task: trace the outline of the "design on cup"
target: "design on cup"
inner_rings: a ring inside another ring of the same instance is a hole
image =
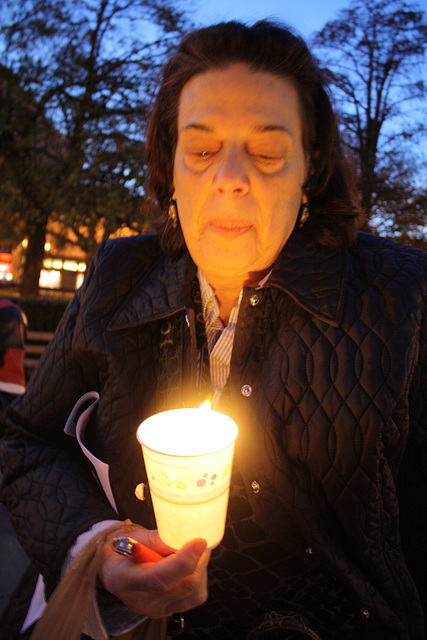
[[[231,472],[231,465],[225,464],[215,473],[204,472],[202,475],[198,474],[195,478],[185,475],[186,476],[171,477],[163,471],[156,473],[150,472],[150,484],[156,485],[157,487],[168,488],[174,487],[180,491],[185,492],[192,492],[195,490],[208,489],[222,483],[227,480]]]
[[[208,481],[206,478],[208,478],[209,474],[208,473],[204,473],[202,478],[198,479],[196,483],[198,487],[204,487]],[[214,485],[216,478],[217,480],[218,475],[215,473],[211,475],[210,482],[210,486]]]

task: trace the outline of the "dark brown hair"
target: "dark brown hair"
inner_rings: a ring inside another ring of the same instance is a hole
[[[231,21],[196,30],[184,36],[175,53],[166,61],[148,129],[147,142],[148,176],[146,186],[147,201],[151,204],[153,222],[160,233],[163,249],[169,253],[181,250],[185,245],[180,226],[174,227],[168,218],[169,202],[173,192],[173,164],[177,141],[177,125],[179,101],[183,87],[193,76],[215,68],[223,68],[234,62],[247,62],[254,71],[268,72],[292,81],[298,92],[302,112],[303,144],[311,160],[310,175],[304,188],[309,202],[310,216],[304,228],[322,245],[341,246],[354,242],[358,210],[356,206],[347,166],[344,159],[335,117],[321,74],[303,39],[284,26],[267,21],[258,22],[250,27],[235,21]]]

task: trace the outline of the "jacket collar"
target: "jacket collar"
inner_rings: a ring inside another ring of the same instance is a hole
[[[140,281],[136,282],[130,293],[111,320],[108,325],[107,329],[120,329],[134,326],[165,317],[185,308],[190,305],[191,297],[191,284],[196,272],[196,268],[187,251],[176,257],[160,254],[148,272],[144,274]]]
[[[274,267],[266,286],[275,286],[285,291],[303,308],[316,317],[335,326],[339,326],[342,316],[347,278],[348,260],[348,253],[346,249],[330,249],[319,245],[311,240],[304,230],[297,227],[292,234],[281,253]]]
[[[271,275],[266,286],[279,288],[286,292],[302,307],[319,319],[336,326],[340,323],[345,293],[347,254],[346,250],[333,250],[322,247],[310,241],[303,229],[297,228],[292,234],[273,268]],[[191,283],[196,273],[196,268],[187,251],[177,257],[160,255],[151,268],[140,281],[136,283],[129,295],[119,308],[108,325],[108,329],[116,329],[130,327],[162,318],[184,309],[191,304]]]

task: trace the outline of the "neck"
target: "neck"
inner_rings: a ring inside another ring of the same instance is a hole
[[[238,292],[216,291],[216,296],[218,301],[220,313],[220,317],[224,325],[227,325],[232,308],[237,305],[238,301],[239,294],[241,289],[239,289]]]
[[[226,280],[219,278],[214,274],[203,273],[214,290],[218,303],[220,311],[220,317],[225,326],[228,322],[232,308],[237,305],[240,292],[244,286],[256,286],[267,272],[263,273],[254,273],[244,277]]]
[[[224,325],[227,324],[232,309],[237,304],[239,295],[244,283],[243,279],[241,280],[226,281],[213,275],[203,272],[206,278],[213,289],[219,305],[220,317]]]

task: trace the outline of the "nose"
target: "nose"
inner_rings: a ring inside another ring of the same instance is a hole
[[[223,194],[242,195],[247,193],[249,186],[248,176],[246,170],[244,151],[234,146],[230,146],[224,150],[215,174],[214,183],[217,191]]]

